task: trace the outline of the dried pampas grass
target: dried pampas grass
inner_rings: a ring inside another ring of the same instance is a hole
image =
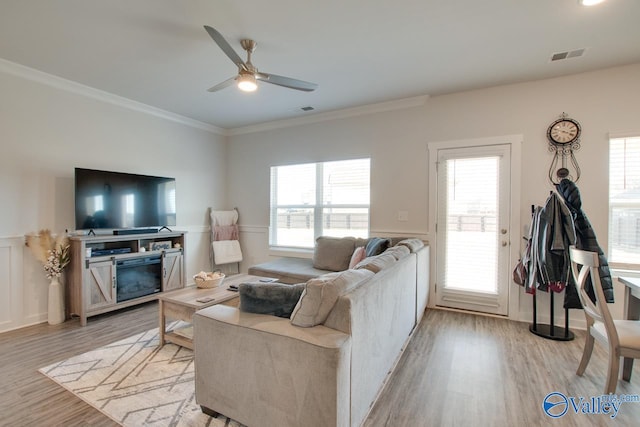
[[[35,258],[43,264],[46,264],[50,255],[50,251],[54,251],[58,248],[63,248],[68,247],[68,239],[64,234],[58,235],[53,235],[49,229],[42,229],[36,234],[32,234],[26,235],[26,245],[31,251]]]

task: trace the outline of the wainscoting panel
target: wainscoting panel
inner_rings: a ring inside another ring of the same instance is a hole
[[[193,276],[201,271],[211,271],[210,256],[210,227],[206,226],[199,226],[181,227],[179,226],[174,229],[187,232],[185,237],[186,241],[185,253],[186,257],[186,261],[185,265],[186,271],[186,285],[194,284]]]
[[[0,332],[11,330],[31,324],[34,314],[27,311],[25,306],[25,302],[28,297],[25,293],[25,288],[23,284],[24,253],[27,250],[24,245],[24,239],[21,235],[20,237],[0,237]]]
[[[249,267],[269,260],[269,226],[240,225],[239,229],[240,233],[240,242],[243,254],[243,260],[240,266],[240,271],[246,273]]]
[[[12,271],[11,264],[11,254],[12,250],[11,247],[1,246],[0,249],[0,284],[2,284],[0,287],[0,328],[4,328],[11,320],[13,316],[12,309],[12,299],[13,289],[11,275]]]

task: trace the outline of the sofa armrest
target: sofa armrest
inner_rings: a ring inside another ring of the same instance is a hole
[[[194,332],[196,384],[196,400],[198,404],[250,426],[259,425],[298,426],[349,425],[349,410],[351,339],[350,335],[322,326],[303,328],[292,325],[289,320],[273,316],[242,312],[236,308],[218,305],[198,311],[194,316]]]

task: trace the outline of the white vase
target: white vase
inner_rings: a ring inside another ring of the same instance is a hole
[[[64,290],[58,278],[54,276],[51,280],[48,291],[48,323],[51,325],[56,325],[64,322],[65,318],[64,303]]]

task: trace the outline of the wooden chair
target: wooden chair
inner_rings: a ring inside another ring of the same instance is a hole
[[[629,371],[623,373],[623,380],[630,381],[633,359],[640,358],[640,321],[630,320],[613,320],[606,303],[598,270],[599,264],[598,253],[580,250],[571,245],[570,250],[571,267],[580,300],[583,306],[588,329],[583,355],[576,374],[582,376],[590,360],[594,344],[594,339],[599,341],[609,349],[609,365],[604,394],[615,393],[617,382],[621,357],[630,358]],[[585,290],[585,284],[588,277],[591,277],[597,303],[593,303]]]

